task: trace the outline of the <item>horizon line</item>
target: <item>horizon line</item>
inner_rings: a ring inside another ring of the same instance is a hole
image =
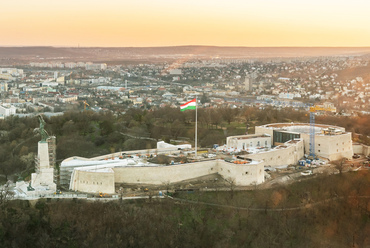
[[[370,50],[370,45],[368,46],[230,46],[208,45],[175,45],[153,46],[70,46],[48,45],[24,45],[20,46],[4,45],[0,45],[0,48],[37,48],[35,47],[42,48],[96,48],[159,48],[182,47],[208,47],[231,48],[369,48]]]

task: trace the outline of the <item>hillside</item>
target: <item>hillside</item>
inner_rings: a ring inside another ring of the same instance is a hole
[[[370,54],[370,47],[343,48],[337,47],[333,48],[325,47],[227,47],[205,46],[176,46],[174,47],[118,47],[114,48],[104,47],[83,47],[79,48],[75,47],[0,47],[0,64],[13,63],[27,63],[31,61],[47,60],[68,61],[101,61],[105,62],[114,61],[149,61],[153,62],[166,60],[172,60],[177,58],[196,59],[229,58],[241,59],[268,58],[287,58],[304,57],[327,56],[358,55]]]
[[[273,189],[235,192],[231,191],[199,192],[190,194],[184,193],[174,197],[191,198],[193,202],[176,201],[169,199],[156,199],[116,201],[111,202],[74,200],[51,200],[45,199],[35,202],[21,201],[3,202],[0,211],[0,242],[3,247],[174,247],[333,247],[370,247],[370,217],[370,172],[365,171],[331,176],[326,175],[285,186],[281,185]],[[204,204],[205,200],[214,204]],[[294,206],[302,208],[287,209]],[[256,211],[256,207],[262,209]]]

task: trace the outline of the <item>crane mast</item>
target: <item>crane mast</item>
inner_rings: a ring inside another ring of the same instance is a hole
[[[85,101],[83,102],[84,106],[84,111],[86,111],[87,106],[91,106]]]

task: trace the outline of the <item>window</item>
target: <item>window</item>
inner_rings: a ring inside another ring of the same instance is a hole
[[[248,175],[248,171],[244,173],[246,174],[247,175]]]
[[[267,141],[265,141],[265,146],[267,146]]]
[[[320,150],[317,151],[320,152]]]
[[[320,146],[320,144],[317,145]]]
[[[260,145],[260,141],[257,141],[257,147],[261,146]]]

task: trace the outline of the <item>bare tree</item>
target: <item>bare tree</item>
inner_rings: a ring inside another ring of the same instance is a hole
[[[168,180],[164,182],[162,182],[164,187],[165,187],[166,191],[166,195],[170,194],[169,193],[170,187],[171,189],[171,184],[169,180]]]
[[[341,175],[345,167],[345,164],[346,158],[341,158],[337,160],[331,162],[339,172]]]
[[[234,196],[235,187],[236,189],[235,179],[229,178],[225,181],[227,181],[229,188],[230,192],[230,196],[232,200]]]
[[[14,192],[9,189],[9,183],[7,183],[1,187],[0,188],[0,204],[1,208],[4,208],[7,202],[13,198],[14,196]]]

